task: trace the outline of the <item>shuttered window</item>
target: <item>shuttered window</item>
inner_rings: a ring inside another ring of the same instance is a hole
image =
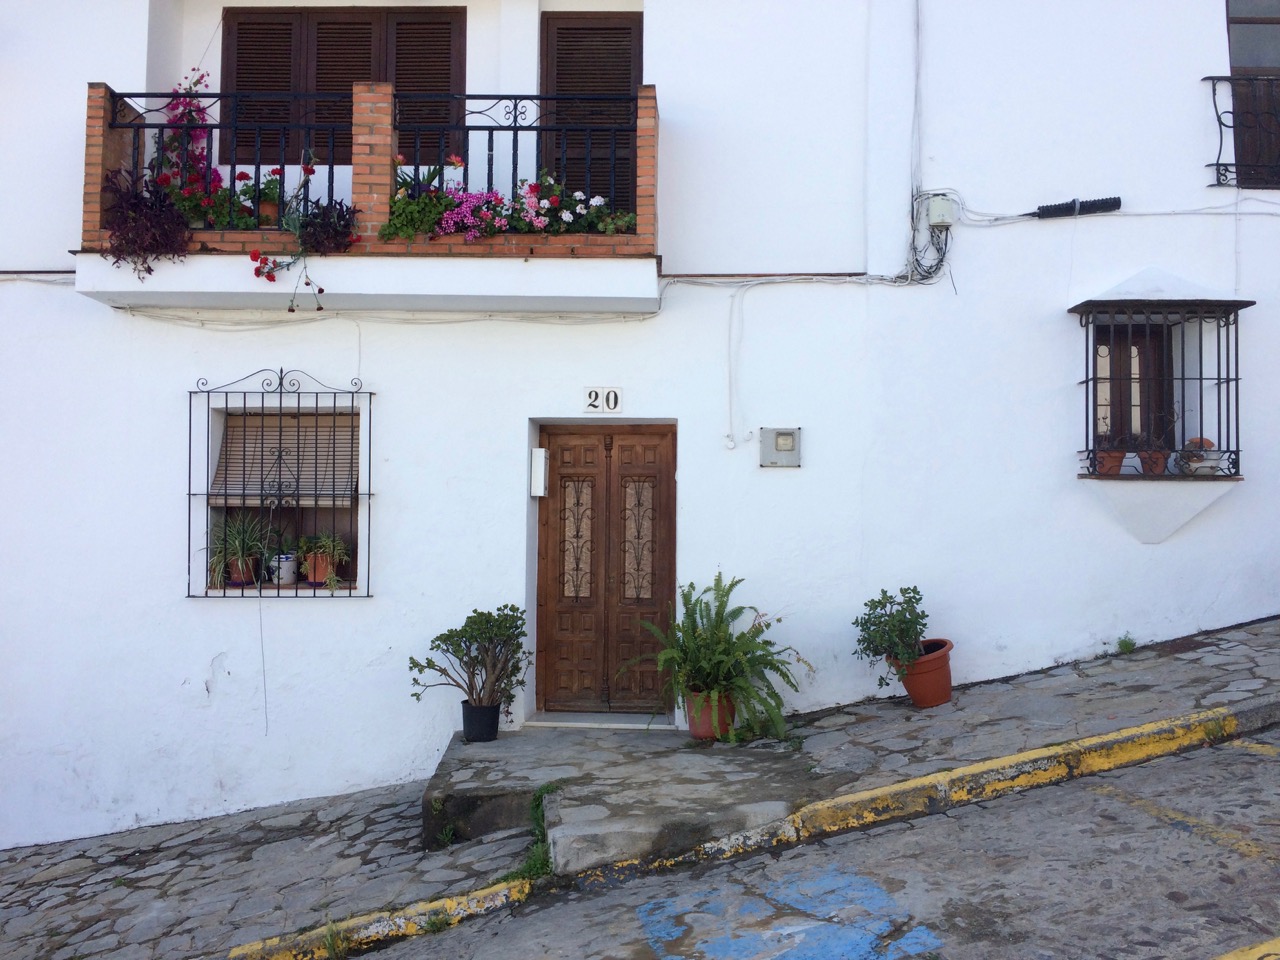
[[[359,414],[228,414],[226,419],[208,500],[210,507],[349,507],[354,504],[359,473]]]
[[[544,115],[557,126],[634,125],[634,103],[625,101],[607,102],[559,98],[581,95],[585,97],[614,94],[634,97],[642,80],[642,14],[557,14],[547,13],[542,19],[542,93],[558,98],[548,102]],[[544,140],[542,165],[569,188],[609,197],[615,210],[635,210],[635,141],[633,133],[589,132],[570,129]]]
[[[224,11],[223,90],[252,96],[239,98],[234,148],[223,142],[224,162],[230,161],[229,150],[234,149],[236,163],[274,165],[300,162],[304,149],[319,163],[351,163],[351,84],[374,81],[394,83],[398,92],[463,93],[465,88],[465,10],[460,8],[390,8],[262,9],[228,8]],[[342,100],[258,97],[263,93],[344,94]],[[277,126],[273,130],[253,127],[263,123]]]

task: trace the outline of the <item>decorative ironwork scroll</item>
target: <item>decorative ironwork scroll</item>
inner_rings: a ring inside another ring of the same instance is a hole
[[[589,599],[592,592],[592,562],[594,550],[593,529],[595,514],[593,503],[594,481],[589,478],[564,478],[561,482],[562,504],[560,515],[562,526],[561,552],[562,560],[561,584],[563,597],[571,599]]]
[[[656,517],[655,504],[656,479],[649,477],[627,477],[622,479],[622,505],[623,535],[621,545],[623,584],[622,598],[626,600],[651,600],[653,596],[654,566],[654,526]]]

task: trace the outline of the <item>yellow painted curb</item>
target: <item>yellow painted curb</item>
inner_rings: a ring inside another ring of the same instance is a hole
[[[916,817],[1038,786],[1048,785],[1150,760],[1196,747],[1220,742],[1234,736],[1239,726],[1233,711],[1224,707],[1012,755],[857,793],[845,795],[807,805],[791,815],[779,835],[792,833],[800,839]]]
[[[343,937],[348,949],[365,949],[379,943],[429,932],[439,924],[452,925],[468,917],[522,901],[528,897],[532,884],[526,880],[496,884],[473,893],[421,902],[394,910],[377,912],[350,918],[300,933],[267,939],[233,948],[229,954],[230,960],[328,960],[325,939],[332,931]]]
[[[1240,949],[1220,956],[1215,960],[1278,960],[1280,956],[1280,937],[1268,942]]]

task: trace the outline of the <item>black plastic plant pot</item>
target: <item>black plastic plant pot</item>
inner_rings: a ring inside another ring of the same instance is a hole
[[[497,739],[501,705],[472,705],[469,700],[463,700],[461,704],[462,708],[464,739],[468,742],[488,742]]]

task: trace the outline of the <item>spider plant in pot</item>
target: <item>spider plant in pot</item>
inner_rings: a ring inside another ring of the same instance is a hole
[[[726,581],[718,572],[711,585],[699,590],[692,582],[680,589],[681,613],[664,631],[648,620],[641,623],[661,644],[659,651],[635,658],[631,663],[653,659],[664,676],[665,693],[682,699],[693,739],[738,738],[735,721],[747,729],[767,731],[780,738],[785,735],[782,697],[773,680],[798,691],[791,660],[813,669],[792,647],[780,647],[765,635],[779,619],[771,618],[752,606],[731,604],[731,595],[743,581],[740,577]]]
[[[903,684],[913,703],[919,707],[933,707],[949,702],[951,698],[951,678],[949,658],[953,645],[949,639],[924,639],[928,616],[921,607],[922,598],[918,587],[900,587],[897,596],[882,589],[879,596],[865,602],[865,613],[852,622],[859,632],[853,656],[871,660],[883,659],[887,670],[877,678],[880,688],[888,685],[890,676],[896,676]]]
[[[305,558],[299,569],[306,578],[308,584],[312,586],[326,586],[331,594],[335,593],[340,583],[337,573],[338,564],[351,559],[344,540],[337,533],[323,532],[312,536],[299,538],[297,552]]]
[[[468,743],[496,740],[500,711],[509,712],[517,688],[525,686],[525,674],[532,658],[521,641],[527,636],[525,610],[506,603],[493,611],[473,610],[461,626],[447,630],[430,641],[431,655],[422,660],[409,656],[409,669],[418,675],[411,679],[417,689],[410,694],[419,702],[425,690],[439,686],[454,686],[467,696],[462,702],[463,734]],[[425,683],[420,677],[430,672],[440,677]]]
[[[266,554],[270,528],[265,519],[252,512],[240,510],[226,516],[215,524],[210,537],[210,552],[209,575],[211,587],[221,589],[224,585],[241,586],[259,583],[255,564]]]

